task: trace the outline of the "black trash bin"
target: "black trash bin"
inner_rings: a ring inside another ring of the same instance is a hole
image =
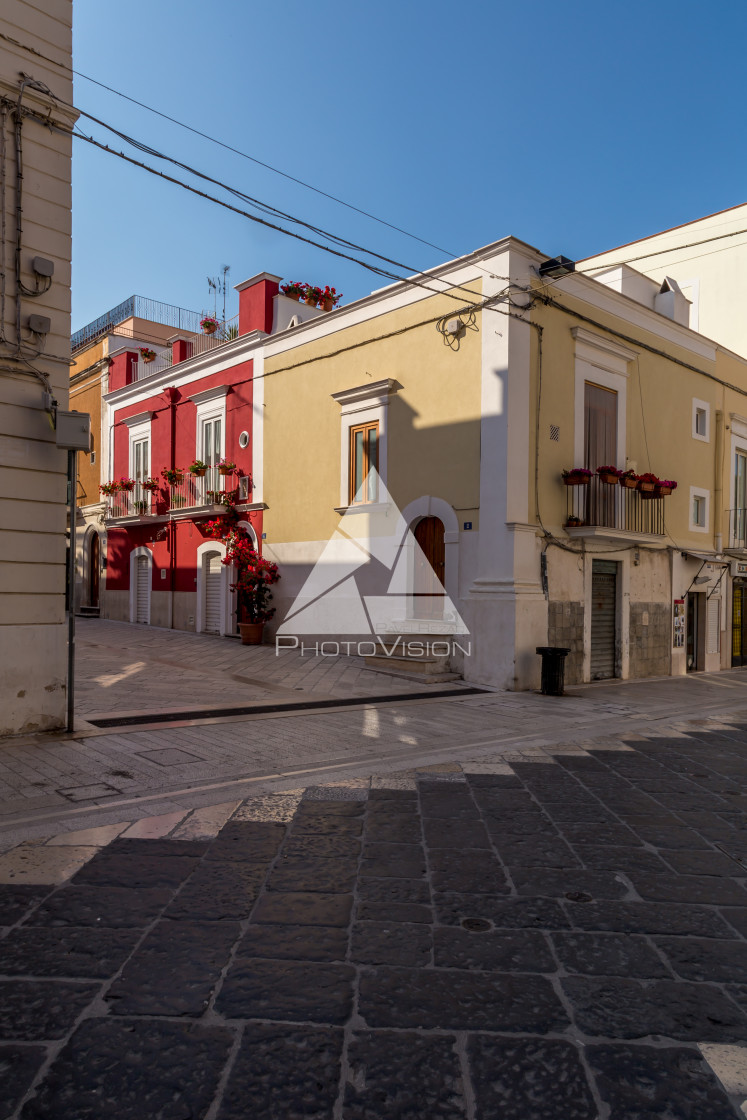
[[[564,670],[565,658],[570,651],[570,648],[556,647],[536,647],[536,653],[542,656],[541,677],[541,693],[547,695],[561,696],[564,692]]]

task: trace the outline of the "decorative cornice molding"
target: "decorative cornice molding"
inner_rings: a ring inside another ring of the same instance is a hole
[[[155,410],[150,410],[122,419],[120,422],[129,428],[151,421],[155,414]]]
[[[610,355],[628,362],[634,360],[637,356],[637,352],[618,342],[593,332],[583,327],[571,327],[571,333],[578,345],[589,347],[606,355]]]
[[[338,402],[341,406],[388,397],[399,386],[395,379],[389,378],[359,386],[337,393],[331,394],[332,398]]]
[[[230,390],[230,386],[226,385],[220,385],[191,394],[186,398],[197,404],[202,404],[214,400],[224,399]]]

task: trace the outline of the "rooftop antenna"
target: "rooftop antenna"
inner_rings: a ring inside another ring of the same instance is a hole
[[[226,315],[226,298],[228,283],[227,277],[230,270],[230,265],[223,265],[221,269],[222,276],[211,277],[207,277],[209,289],[213,294],[214,304],[214,315],[217,319],[217,298],[221,293],[223,298],[223,317],[222,321],[225,323]]]

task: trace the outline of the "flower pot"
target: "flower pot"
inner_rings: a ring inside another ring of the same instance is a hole
[[[608,473],[600,473],[599,477],[602,482],[608,485],[616,485],[618,481],[618,475]]]
[[[643,481],[639,481],[637,485],[638,490],[643,494],[652,496],[655,488],[655,484],[651,482]]]
[[[638,484],[636,479],[629,477],[620,477],[619,482],[620,486],[624,488],[631,489],[636,489]]]
[[[299,302],[301,293],[294,293],[286,292],[282,293],[288,298],[296,302]]]
[[[196,477],[205,477],[207,470],[207,468],[196,468],[198,469],[189,468],[191,474]]]
[[[322,308],[325,312],[329,312],[333,310],[335,305],[333,300],[327,299],[322,302]]]
[[[239,628],[242,644],[255,645],[262,644],[263,631],[265,623],[261,622],[253,623],[239,623]]]
[[[235,468],[229,467],[219,466],[218,471],[219,471],[219,475],[224,477],[231,474]]]
[[[656,486],[654,492],[656,497],[662,497],[671,495],[672,491],[672,488],[667,486]]]
[[[576,475],[569,473],[563,480],[566,486],[587,485],[590,483],[590,476],[581,474]]]
[[[642,500],[653,500],[660,496],[653,490],[649,491],[645,490],[640,490],[640,496]]]
[[[149,364],[153,362],[155,359],[155,355],[148,357],[143,355],[142,359],[145,364]]]
[[[317,300],[313,298],[306,298],[304,301],[307,306],[313,307],[317,307]]]
[[[202,328],[204,333],[208,335],[214,335],[218,328],[217,324],[213,325],[206,325]]]

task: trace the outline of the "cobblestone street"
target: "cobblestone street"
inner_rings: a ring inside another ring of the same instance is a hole
[[[220,1120],[247,1117],[507,1119],[735,1120],[747,1095],[747,819],[744,812],[747,718],[701,719],[671,729],[541,748],[263,796],[20,845],[7,854],[0,894],[5,930],[0,946],[2,1117],[72,1120],[105,1116]]]

